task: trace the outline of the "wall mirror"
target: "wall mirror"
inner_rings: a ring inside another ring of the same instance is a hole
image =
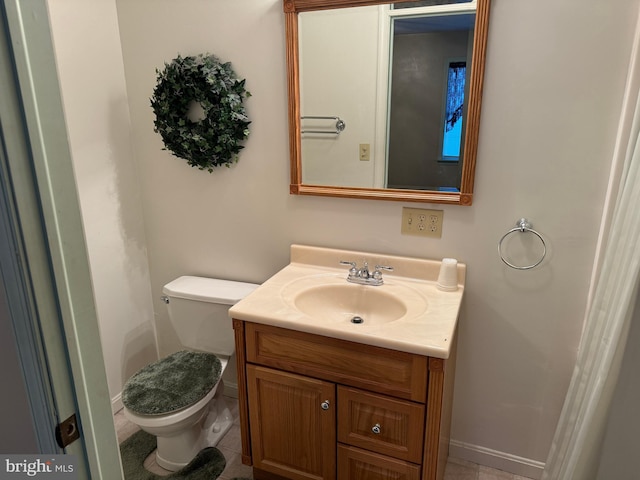
[[[289,98],[289,121],[292,194],[329,196],[472,205],[490,0],[431,0],[412,2],[369,0],[284,0]]]

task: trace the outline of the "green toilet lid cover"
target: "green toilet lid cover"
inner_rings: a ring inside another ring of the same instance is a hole
[[[125,385],[122,394],[123,404],[134,413],[146,415],[162,415],[191,406],[203,398],[214,386],[218,381],[221,375],[222,367],[220,360],[213,354],[202,352],[180,351],[143,368],[130,378]]]

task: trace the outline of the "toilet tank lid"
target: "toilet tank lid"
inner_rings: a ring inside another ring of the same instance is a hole
[[[165,285],[162,292],[169,297],[187,299],[229,305],[233,305],[248,295],[259,286],[255,284],[226,280],[217,279],[193,276],[182,276]]]

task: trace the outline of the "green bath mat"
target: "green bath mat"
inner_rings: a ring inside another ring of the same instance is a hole
[[[120,446],[121,456],[125,480],[156,480],[160,479],[183,480],[211,480],[217,478],[225,468],[226,462],[224,456],[217,448],[209,447],[204,449],[186,466],[180,470],[165,476],[155,474],[145,469],[143,464],[148,455],[156,449],[156,438],[152,435],[140,430],[123,442]]]

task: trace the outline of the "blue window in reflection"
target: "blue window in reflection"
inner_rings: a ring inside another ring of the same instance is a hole
[[[445,104],[445,111],[443,131],[442,160],[447,161],[458,161],[460,156],[462,139],[462,132],[466,72],[466,62],[461,61],[449,63],[447,75],[447,84]]]

